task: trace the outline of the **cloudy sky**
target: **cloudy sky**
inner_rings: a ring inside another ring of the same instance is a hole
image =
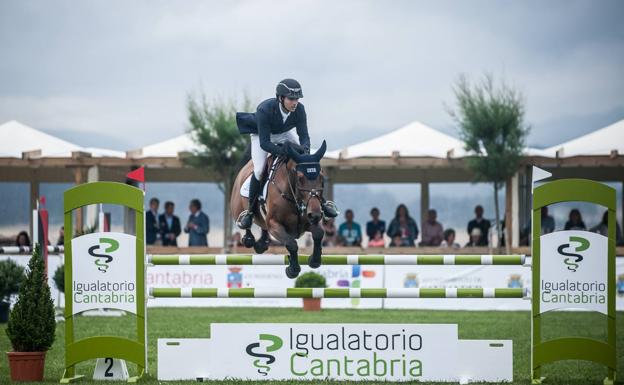
[[[287,76],[301,80],[314,143],[327,136],[331,148],[373,137],[415,120],[453,134],[454,128],[444,105],[453,105],[452,83],[461,72],[476,77],[488,70],[524,91],[527,102],[527,122],[533,127],[529,144],[542,147],[556,144],[624,118],[624,1],[246,1],[47,1],[1,0],[0,5],[0,122],[15,119],[82,145],[122,149],[135,148],[182,134],[186,128],[185,101],[188,94],[203,89],[209,98],[240,98],[245,91],[255,102],[272,95],[275,82]]]

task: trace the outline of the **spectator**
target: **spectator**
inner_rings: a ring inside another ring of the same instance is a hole
[[[322,224],[325,234],[323,238],[322,245],[329,247],[333,247],[337,246],[338,242],[338,238],[334,218],[327,218],[322,221]]]
[[[58,237],[56,245],[59,246],[65,245],[64,244],[64,226],[61,226],[59,230],[59,237]]]
[[[354,214],[352,210],[348,209],[345,213],[345,222],[340,225],[338,231],[339,241],[342,246],[360,246],[362,238],[361,228],[358,223],[353,222]]]
[[[393,240],[394,246],[415,246],[415,240],[417,239],[419,231],[416,223],[409,215],[407,208],[404,204],[400,204],[396,209],[395,216],[389,225],[387,233]],[[401,237],[400,243],[396,242],[397,235]]]
[[[180,222],[178,217],[174,215],[174,202],[168,201],[164,204],[165,212],[159,216],[159,227],[163,246],[177,246],[177,238],[181,232],[181,227]]]
[[[370,210],[370,213],[372,220],[366,223],[366,232],[369,239],[369,247],[370,245],[370,241],[375,238],[377,232],[381,233],[381,239],[383,243],[383,235],[386,230],[386,226],[385,221],[379,219],[380,212],[378,208],[375,207]]]
[[[608,210],[605,210],[603,215],[602,220],[599,224],[591,228],[590,231],[598,233],[608,238]],[[624,244],[623,235],[619,224],[616,220],[615,227],[616,225],[616,245],[620,246]]]
[[[482,233],[480,228],[478,227],[474,227],[471,232],[470,235],[470,239],[468,243],[467,243],[465,247],[474,247],[481,246],[480,244],[482,237]]]
[[[483,213],[484,211],[482,205],[477,205],[474,210],[475,214],[475,219],[469,221],[467,231],[472,239],[473,229],[477,227],[480,231],[480,237],[474,245],[475,246],[488,246],[488,236],[489,230],[491,225],[489,220],[483,218]]]
[[[368,246],[369,247],[383,247],[385,246],[385,242],[383,238],[383,234],[381,231],[377,231],[373,236],[373,237],[369,239]]]
[[[29,247],[31,246],[31,242],[28,234],[26,231],[22,231],[17,234],[16,241],[15,240],[16,246],[25,247]]]
[[[443,227],[437,220],[437,212],[433,209],[429,209],[427,215],[427,220],[422,225],[422,239],[420,245],[423,246],[433,246],[437,247],[442,243],[443,237]]]
[[[189,233],[189,246],[208,246],[207,239],[207,235],[209,231],[209,219],[207,215],[201,211],[201,202],[197,199],[192,199],[189,205],[190,215],[187,223],[184,229],[185,233]]]
[[[391,242],[389,246],[390,247],[406,247],[409,245],[407,244],[403,244],[402,241],[402,237],[400,232],[396,232],[391,238]]]
[[[448,248],[460,248],[459,244],[455,242],[455,238],[456,234],[454,229],[450,228],[444,231],[443,236],[444,239],[441,244],[441,247]]]
[[[564,230],[586,230],[586,227],[582,219],[581,212],[577,209],[572,209],[569,214],[569,219],[565,224]]]
[[[541,209],[541,235],[547,234],[553,232],[555,228],[555,222],[553,217],[549,215],[548,214],[548,207],[544,205]]]
[[[158,216],[159,200],[156,198],[151,198],[149,204],[149,209],[145,215],[146,245],[152,245],[156,243],[159,233],[159,223]]]

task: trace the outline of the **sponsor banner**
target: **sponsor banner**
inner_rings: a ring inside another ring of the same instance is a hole
[[[206,361],[209,379],[224,379],[237,378],[253,380],[316,379],[399,381],[457,381],[458,364],[458,334],[457,325],[443,324],[298,324],[212,324],[209,356],[220,359]]]
[[[284,267],[251,265],[239,266],[224,266],[180,265],[182,266],[160,265],[151,267],[147,270],[146,279],[146,287],[153,287],[189,288],[196,287],[241,288],[251,287],[256,288],[287,288],[294,287],[295,280],[290,279],[285,276]],[[343,266],[327,265],[314,270],[325,277],[328,287],[339,288],[376,288],[383,287],[383,266]],[[213,299],[187,298],[183,300],[175,300],[164,298],[154,298],[149,300],[149,306],[213,306],[300,307],[302,302],[299,298],[284,299],[256,298],[217,298]],[[380,308],[382,303],[380,298],[334,298],[322,300],[325,308]],[[301,274],[313,269],[303,266]]]
[[[132,235],[121,233],[106,232],[88,234],[72,239],[72,273],[73,315],[88,310],[106,308],[123,310],[132,313],[136,313],[136,238]]]
[[[355,287],[370,288],[451,287],[474,288],[482,287],[513,288],[531,288],[531,268],[510,265],[478,266],[371,266],[357,265],[359,266],[324,266],[315,270],[325,276],[329,287]],[[295,282],[285,277],[282,266],[177,266],[169,265],[148,267],[146,278],[147,287],[180,287],[184,288],[199,287],[256,287],[260,288],[293,287]],[[379,299],[361,298],[329,299],[322,299],[324,308],[395,308],[418,309],[462,310],[530,310],[530,301],[514,299],[424,299],[397,298]],[[301,306],[301,299],[265,299],[226,298],[212,299],[192,298],[178,299],[156,298],[149,301],[147,305],[157,307],[220,306],[297,307]],[[616,306],[618,310],[624,310],[624,257],[616,258]],[[304,266],[302,272],[312,270]]]
[[[555,232],[541,236],[540,243],[540,313],[552,310],[570,308],[590,310],[608,315],[607,301],[608,295],[607,279],[608,249],[608,238],[600,234],[584,231],[574,231]]]

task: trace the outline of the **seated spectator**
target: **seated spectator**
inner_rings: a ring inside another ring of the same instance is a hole
[[[31,241],[27,232],[26,231],[22,231],[17,234],[16,241],[15,240],[16,246],[25,247],[30,247],[31,245]]]
[[[605,210],[603,215],[602,220],[599,224],[591,228],[589,231],[593,232],[598,233],[608,238],[608,210]],[[616,245],[620,246],[624,244],[623,235],[619,224],[616,220],[615,227],[616,225]]]
[[[174,215],[174,203],[170,201],[165,203],[165,212],[159,216],[159,227],[163,246],[177,246],[177,238],[181,232],[181,228],[180,221],[178,217]]]
[[[159,232],[159,220],[158,216],[159,200],[156,198],[151,198],[149,204],[149,210],[145,214],[145,224],[146,244],[151,245],[155,244],[158,238]]]
[[[207,235],[209,232],[209,219],[207,215],[201,211],[201,202],[197,199],[192,199],[189,205],[189,210],[191,213],[184,229],[185,233],[189,233],[189,247],[196,246],[208,246],[207,239]]]
[[[482,233],[480,228],[478,227],[474,227],[471,232],[470,234],[470,238],[469,242],[464,246],[467,247],[473,247],[482,246],[480,244],[482,237]]]
[[[454,229],[450,228],[444,231],[443,236],[444,239],[441,244],[441,247],[446,248],[460,248],[459,244],[455,242],[455,238],[456,234]]]
[[[547,234],[553,232],[555,228],[555,222],[553,217],[549,215],[548,214],[548,207],[544,205],[541,209],[541,235]]]
[[[394,246],[415,246],[415,240],[417,239],[419,231],[416,222],[409,215],[407,208],[404,204],[400,204],[396,209],[395,216],[389,225],[387,233],[393,240]],[[398,234],[401,238],[400,243],[394,242],[394,239]]]
[[[325,234],[323,238],[322,245],[329,247],[334,247],[338,245],[338,237],[335,225],[335,218],[327,218],[322,221],[322,226],[324,230]]]
[[[64,244],[64,226],[61,226],[59,230],[59,237],[58,237],[56,245],[59,246],[63,246]]]
[[[437,212],[433,209],[429,209],[427,215],[427,219],[422,225],[422,240],[420,243],[421,246],[432,246],[437,247],[442,243],[443,237],[443,227],[437,220]]]
[[[377,231],[373,236],[373,237],[369,239],[368,246],[369,247],[383,247],[385,246],[385,242],[383,238],[383,234],[381,231]]]
[[[468,234],[472,234],[474,228],[478,228],[481,234],[479,239],[474,246],[488,246],[489,242],[488,239],[488,235],[491,225],[489,220],[483,218],[484,211],[482,205],[477,205],[474,210],[475,214],[475,219],[469,221],[467,230]]]
[[[370,213],[372,220],[367,223],[366,228],[366,232],[369,239],[369,245],[370,247],[370,242],[375,236],[377,232],[380,232],[382,236],[381,238],[383,241],[383,235],[386,230],[386,226],[385,221],[379,219],[380,212],[375,206]]]
[[[361,246],[362,235],[361,228],[359,224],[353,221],[354,215],[353,211],[349,208],[345,213],[345,222],[340,225],[338,231],[339,238],[339,242],[341,246]]]
[[[400,232],[398,232],[391,237],[391,242],[389,246],[390,247],[407,247],[410,245],[406,243],[404,245],[403,241],[402,236]]]
[[[582,219],[581,212],[577,209],[572,209],[569,214],[569,219],[565,224],[564,230],[586,230],[586,227]]]

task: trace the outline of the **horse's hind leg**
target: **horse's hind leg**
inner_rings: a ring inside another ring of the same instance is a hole
[[[250,229],[246,229],[245,231],[245,235],[242,237],[241,241],[244,247],[249,248],[254,247],[256,242],[255,243],[255,238],[253,234]]]
[[[324,231],[319,223],[310,227],[310,232],[312,233],[313,243],[314,241],[313,248],[313,254],[309,257],[308,262],[309,267],[313,268],[317,268],[321,266],[322,244],[322,240],[324,236]]]
[[[270,240],[268,231],[264,229],[262,229],[261,237],[256,241],[254,245],[254,249],[257,254],[261,254],[265,252],[269,247]]]
[[[287,277],[292,279],[297,277],[301,269],[298,260],[298,246],[295,238],[288,233],[283,226],[275,221],[269,221],[269,231],[276,239],[284,244],[289,253],[288,259],[290,264],[285,269]]]

